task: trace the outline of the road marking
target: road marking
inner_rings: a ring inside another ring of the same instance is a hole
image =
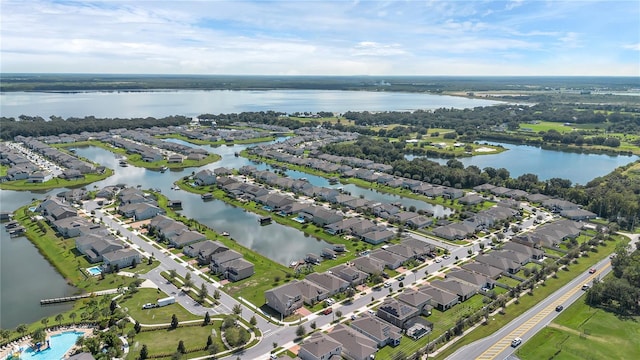
[[[556,306],[564,303],[572,296],[579,291],[581,291],[583,283],[580,284],[564,293],[557,301],[552,303],[530,318],[506,336],[496,342],[478,357],[476,359],[490,360],[494,359],[506,349],[511,346],[511,342],[514,338],[518,337],[522,338],[526,333],[541,322],[547,316],[554,311]],[[606,269],[610,266],[610,262],[594,273],[590,275],[587,280],[588,283],[598,276]]]

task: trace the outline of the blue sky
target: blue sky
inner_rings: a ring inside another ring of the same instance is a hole
[[[588,75],[640,76],[640,1],[345,1],[119,1],[54,1],[0,0],[0,72],[208,74],[336,75]]]

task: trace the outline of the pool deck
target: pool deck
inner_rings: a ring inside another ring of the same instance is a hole
[[[92,336],[93,332],[94,326],[86,325],[77,325],[75,326],[64,326],[51,328],[46,330],[47,338],[59,334],[72,331],[82,332],[84,337]],[[31,346],[31,335],[27,335],[4,346],[0,350],[0,359],[3,360],[7,359],[10,355],[14,353],[14,349],[23,347],[24,348]],[[76,347],[75,344],[65,355],[65,359]]]

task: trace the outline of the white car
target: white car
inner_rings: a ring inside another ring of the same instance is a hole
[[[511,346],[515,348],[515,347],[519,346],[522,342],[522,339],[518,337],[516,337],[516,338],[512,340],[511,345]]]
[[[437,258],[436,257],[435,262],[438,263],[442,262],[442,259],[441,258]]]

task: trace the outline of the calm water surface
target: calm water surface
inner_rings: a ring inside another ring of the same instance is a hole
[[[515,178],[526,173],[530,173],[538,175],[539,180],[547,180],[553,178],[559,178],[571,180],[574,184],[585,184],[596,177],[603,176],[609,173],[618,167],[623,166],[638,159],[638,156],[614,156],[602,154],[586,154],[548,150],[539,147],[524,145],[516,145],[505,143],[488,142],[489,144],[502,146],[509,150],[498,154],[488,155],[482,155],[458,159],[466,166],[474,165],[482,169],[489,167],[507,169],[510,173],[511,177]],[[444,159],[427,157],[428,159],[445,165],[449,159]],[[409,160],[417,157],[410,155],[404,156]]]
[[[87,116],[128,118],[135,117],[161,117],[173,115],[193,116],[208,113],[214,114],[272,110],[285,113],[326,111],[342,113],[348,111],[408,111],[420,109],[455,108],[469,108],[499,104],[495,101],[429,94],[389,92],[302,90],[234,91],[220,90],[205,91],[200,90],[177,90],[173,91],[49,93],[29,92],[9,92],[0,94],[0,116],[17,117],[21,115],[40,116],[46,119],[53,115],[64,117],[83,117]]]

